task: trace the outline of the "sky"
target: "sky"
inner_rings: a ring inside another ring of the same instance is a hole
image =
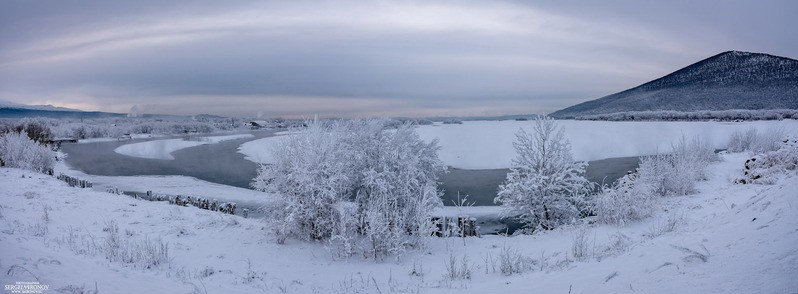
[[[275,117],[472,116],[537,113],[543,114],[630,88],[660,77],[705,58],[729,50],[760,52],[798,59],[798,1],[357,1],[70,1],[0,0],[0,100],[26,104],[43,104],[98,111],[176,114],[210,114],[247,117]]]

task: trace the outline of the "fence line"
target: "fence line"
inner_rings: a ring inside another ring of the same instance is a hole
[[[79,179],[75,177],[68,176],[62,173],[58,175],[57,179],[61,180],[65,182],[71,187],[87,188],[91,188],[93,186],[92,182],[84,180]]]

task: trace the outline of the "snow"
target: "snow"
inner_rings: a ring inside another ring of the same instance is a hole
[[[672,144],[678,141],[683,136],[689,140],[697,136],[704,140],[708,140],[713,147],[720,149],[726,147],[730,134],[736,130],[745,130],[752,127],[762,132],[772,127],[781,128],[793,135],[798,134],[798,120],[738,122],[623,122],[558,120],[557,125],[564,128],[566,138],[571,142],[574,160],[585,161],[619,157],[651,155],[664,151],[670,151]],[[466,121],[461,124],[440,124],[419,126],[416,130],[420,137],[427,142],[438,138],[441,149],[438,154],[447,166],[462,169],[498,169],[511,167],[515,152],[512,144],[515,140],[515,134],[521,127],[530,133],[535,121]],[[250,161],[269,164],[275,162],[269,150],[278,144],[284,136],[274,136],[244,143],[238,150]]]
[[[105,293],[355,293],[399,292],[422,293],[527,293],[531,291],[545,293],[792,293],[798,285],[798,208],[797,204],[798,175],[793,171],[779,177],[775,185],[736,185],[731,182],[741,175],[745,154],[726,154],[722,161],[708,166],[709,180],[697,183],[699,193],[687,196],[663,198],[653,217],[622,227],[610,225],[580,224],[529,236],[466,238],[431,238],[427,249],[410,252],[398,259],[379,262],[353,257],[348,260],[333,260],[324,244],[289,239],[284,245],[276,245],[273,233],[265,222],[198,209],[144,201],[87,189],[71,188],[52,177],[16,169],[0,167],[0,284],[35,281],[33,275],[53,290],[71,285]],[[111,221],[116,222],[124,240],[161,240],[169,245],[169,263],[147,269],[105,259],[103,252],[77,254],[78,250],[89,245],[74,240],[104,244],[110,233],[102,230]],[[496,260],[503,248],[512,248],[533,265],[527,271],[507,277],[496,271],[488,260]],[[468,256],[472,277],[467,280],[444,279],[447,258]],[[574,238],[582,230],[586,231],[588,257],[581,261],[575,260],[571,251]],[[669,219],[677,220],[673,230],[662,229]],[[612,235],[623,235],[622,241],[610,247]],[[205,187],[175,186],[175,191]],[[7,274],[12,267],[23,267],[12,275]],[[411,275],[414,268],[423,274]]]
[[[183,149],[201,145],[218,143],[224,141],[241,139],[255,137],[251,134],[237,134],[235,135],[200,137],[195,140],[175,139],[170,139],[156,140],[137,143],[128,144],[117,147],[114,151],[120,154],[136,157],[154,159],[171,160],[175,158],[170,153]]]
[[[744,122],[740,123],[706,122],[618,122],[558,120],[557,124],[564,128],[565,136],[570,142],[575,160],[588,161],[608,158],[649,155],[664,151],[670,151],[672,144],[678,141],[683,136],[688,139],[698,136],[703,140],[707,140],[715,148],[725,148],[731,133],[735,130],[744,130],[750,127],[763,131],[772,126],[780,127],[794,134],[798,133],[798,120]],[[421,126],[416,129],[423,140],[430,141],[438,138],[441,148],[438,155],[447,165],[462,169],[495,169],[511,167],[515,152],[512,143],[515,139],[515,133],[521,128],[531,132],[535,121],[467,121],[460,125],[443,125]]]
[[[287,133],[275,133],[275,136],[254,140],[244,143],[238,148],[238,152],[244,154],[246,159],[256,163],[272,164],[276,162],[271,151],[278,146],[282,140],[285,140]]]

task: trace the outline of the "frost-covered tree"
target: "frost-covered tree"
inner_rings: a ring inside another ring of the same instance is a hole
[[[343,133],[335,129],[327,128],[315,122],[300,134],[286,137],[272,151],[275,160],[274,164],[261,166],[253,184],[253,188],[278,194],[283,203],[282,209],[278,210],[279,223],[278,234],[281,238],[292,236],[307,240],[329,238],[339,217],[336,213],[336,205],[342,200],[350,181],[344,159],[345,151],[340,149],[339,140]]]
[[[10,132],[0,136],[0,163],[5,166],[10,167],[26,169],[38,172],[45,173],[52,171],[55,160],[55,153],[50,149],[29,138],[25,132]]]
[[[31,118],[27,117],[19,120],[14,129],[18,133],[25,133],[30,139],[35,141],[40,144],[47,144],[48,142],[53,136],[51,129],[54,126],[58,124],[58,120],[39,117],[33,117]]]
[[[353,120],[325,123],[309,122],[307,128],[287,137],[272,149],[275,164],[261,166],[253,185],[256,189],[275,193],[282,201],[275,213],[278,229],[278,242],[289,236],[305,240],[328,240],[342,256],[357,253],[377,257],[403,251],[406,247],[420,245],[425,237],[430,235],[434,228],[429,219],[432,210],[441,205],[440,194],[437,188],[437,176],[446,169],[437,156],[437,142],[426,143],[421,140],[410,125],[401,125],[395,128],[386,128],[387,120]]]
[[[539,118],[535,121],[533,132],[529,133],[522,129],[516,135],[517,140],[513,144],[517,154],[513,161],[513,166],[504,183],[499,187],[497,196],[494,201],[503,206],[503,215],[517,217],[531,229],[541,228],[550,229],[584,216],[587,212],[587,206],[584,198],[590,187],[590,182],[584,177],[586,162],[575,162],[572,157],[570,144],[564,137],[563,129],[557,127],[552,118]]]

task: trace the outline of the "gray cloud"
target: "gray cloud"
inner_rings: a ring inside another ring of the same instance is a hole
[[[10,1],[0,4],[0,100],[124,112],[136,105],[149,112],[188,114],[203,113],[252,116],[259,112],[274,116],[324,115],[328,116],[423,115],[488,115],[518,113],[545,113],[643,83],[711,55],[730,49],[764,52],[793,57],[798,56],[798,36],[794,30],[796,5],[787,1],[758,5],[754,2],[678,2],[656,3],[598,2],[578,3],[545,2],[531,6],[524,3],[444,2],[440,3],[272,2],[231,3],[218,1],[161,3],[144,1],[126,3],[76,2],[39,3]]]

